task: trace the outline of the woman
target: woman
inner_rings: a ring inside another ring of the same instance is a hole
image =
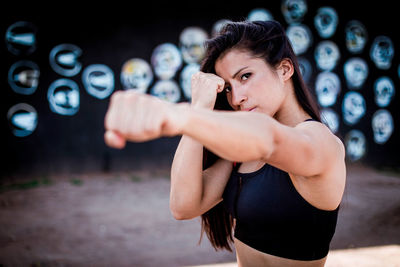
[[[192,102],[176,104],[167,103],[150,96],[127,91],[114,93],[105,120],[106,131],[105,136],[106,143],[113,147],[123,148],[126,141],[142,142],[164,136],[182,135],[172,164],[170,206],[172,214],[179,220],[201,216],[203,228],[214,247],[230,249],[230,242],[235,244],[238,266],[324,266],[336,225],[337,216],[345,185],[346,170],[344,161],[345,151],[342,142],[320,121],[319,112],[302,80],[296,58],[283,29],[277,21],[262,22],[234,22],[227,25],[218,36],[207,42],[207,53],[202,65],[202,71],[192,76]]]

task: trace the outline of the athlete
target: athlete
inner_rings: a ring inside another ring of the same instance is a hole
[[[170,210],[177,220],[191,219],[201,215],[203,228],[215,249],[231,249],[231,244],[235,247],[238,266],[306,266],[317,267],[324,266],[335,230],[346,179],[345,150],[342,142],[321,120],[317,104],[303,81],[294,52],[282,26],[277,21],[257,22],[242,21],[228,23],[218,35],[206,43],[206,55],[202,63],[201,70],[192,77],[192,103],[170,103],[151,96],[138,93],[132,90],[114,92],[105,120],[105,141],[110,147],[123,148],[127,141],[142,142],[165,136],[182,136],[174,157],[171,170]]]

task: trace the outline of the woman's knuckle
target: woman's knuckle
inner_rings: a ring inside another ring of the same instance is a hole
[[[147,136],[150,136],[154,134],[155,130],[154,128],[150,127],[146,127],[143,129],[143,133]]]
[[[157,132],[156,128],[152,125],[146,125],[143,130],[144,135],[147,136],[154,136]]]
[[[126,136],[130,135],[132,130],[127,128],[126,126],[125,128],[123,124],[122,126],[120,125],[118,126],[117,127],[118,131],[121,135]]]

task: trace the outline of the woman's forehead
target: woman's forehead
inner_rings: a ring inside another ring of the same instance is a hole
[[[255,58],[251,56],[249,52],[241,50],[235,49],[228,51],[224,53],[216,60],[215,67],[215,68],[218,73],[218,69],[222,70],[226,70],[230,68],[237,68],[239,64],[240,65],[247,64],[253,60]]]
[[[249,51],[236,49],[231,49],[225,53],[220,56],[216,61],[215,66],[215,70],[217,75],[223,77],[232,77],[235,72],[239,69],[241,69],[247,66],[256,66],[264,62],[264,60],[260,58],[254,57]]]

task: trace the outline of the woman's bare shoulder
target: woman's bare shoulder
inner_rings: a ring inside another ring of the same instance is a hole
[[[345,158],[345,148],[343,143],[341,139],[331,131],[331,129],[325,124],[321,122],[315,121],[307,121],[297,124],[295,128],[301,130],[305,132],[316,141],[320,141],[325,149],[325,144],[328,149],[332,149],[339,154],[334,153],[337,155],[342,155],[338,158]]]

